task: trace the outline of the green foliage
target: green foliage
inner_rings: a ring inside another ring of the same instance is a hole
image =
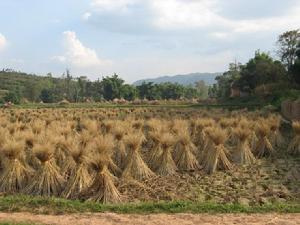
[[[20,95],[18,91],[11,91],[7,93],[4,97],[4,101],[9,102],[11,102],[15,104],[20,104]]]
[[[238,85],[242,90],[246,88],[253,90],[259,85],[271,83],[283,81],[286,77],[287,73],[283,65],[278,61],[274,61],[272,57],[271,57],[266,53],[261,53],[260,51],[256,51],[254,58],[250,59],[246,65],[242,67],[240,79],[238,79]]]
[[[40,98],[44,103],[51,103],[55,102],[54,92],[53,94],[52,90],[48,89],[44,89],[41,91]]]
[[[208,96],[208,92],[209,88],[202,79],[201,81],[196,82],[195,84],[195,88],[198,96],[202,99],[206,99]],[[194,88],[192,87],[188,88],[187,88],[186,92],[188,93],[186,94],[185,94],[186,96],[190,91],[193,92],[194,90]],[[190,97],[194,96],[197,96],[194,94]],[[188,98],[189,98],[189,97],[185,96]]]
[[[55,103],[65,99],[71,102],[100,101],[106,100],[109,101],[123,98],[126,100],[131,101],[137,98],[150,100],[171,99],[177,100],[175,99],[185,98],[189,99],[201,97],[202,98],[206,98],[208,94],[208,88],[204,82],[199,82],[192,86],[193,85],[186,86],[175,83],[163,83],[159,84],[147,83],[143,83],[138,86],[127,84],[116,74],[102,78],[102,80],[92,81],[88,80],[87,77],[83,76],[74,79],[71,75],[69,69],[59,78],[53,78],[51,74],[49,74],[45,77],[43,77],[10,71],[4,71],[0,72],[0,90],[3,89],[0,93],[0,100],[1,98],[1,93],[14,92],[18,90],[19,96],[33,102]],[[18,99],[12,97],[16,97],[10,93],[9,98],[17,102]]]
[[[280,101],[293,95],[293,89],[299,89],[300,81],[300,30],[292,30],[281,34],[278,38],[277,44],[278,48],[277,52],[280,57],[281,61],[278,61],[272,58],[269,54],[258,51],[255,52],[255,56],[248,61],[245,65],[237,64],[231,64],[228,71],[223,74],[223,75],[216,78],[218,84],[209,88],[209,96],[221,98],[225,99],[231,97],[232,93],[236,93],[236,91],[257,97],[264,101],[271,103],[277,106],[280,105]]]
[[[300,40],[299,43],[297,47],[296,54],[297,57],[294,64],[291,67],[291,72],[293,80],[294,81],[299,85],[300,85]]]
[[[126,84],[122,86],[121,91],[121,96],[126,100],[131,101],[137,98],[138,94],[137,96],[137,91],[136,87],[133,86],[128,84]]]
[[[278,54],[281,59],[282,62],[286,67],[289,70],[295,62],[297,55],[296,57],[297,51],[297,45],[299,44],[300,40],[300,31],[299,29],[297,30],[293,30],[285,32],[279,36],[277,43],[278,47]]]
[[[145,83],[147,82],[143,82],[142,84],[137,86],[138,95],[139,95],[141,99],[146,99],[150,100],[159,99],[160,95],[160,94],[157,89],[157,86],[159,85],[155,84],[155,85],[151,82]]]
[[[122,91],[121,93],[122,87],[123,83],[124,85],[124,80],[120,79],[117,74],[115,74],[111,77],[106,77],[101,81],[103,89],[103,95],[106,100],[112,100],[116,98],[120,99],[122,96]]]
[[[222,75],[216,78],[218,85],[213,87],[210,91],[210,94],[214,94],[220,98],[227,98],[231,96],[231,90],[236,89],[253,95],[256,88],[262,85],[272,84],[277,83],[288,82],[287,76],[287,72],[285,68],[281,62],[275,60],[266,53],[258,51],[256,51],[254,57],[248,61],[245,65],[239,64],[230,64],[229,70]]]
[[[170,83],[163,83],[156,86],[159,88],[156,88],[160,91],[161,97],[160,95],[161,99],[168,99],[166,100],[173,99],[181,99],[179,98],[183,97],[184,91],[184,87],[182,85]]]
[[[239,80],[241,75],[242,65],[238,63],[233,63],[229,64],[229,70],[226,72],[221,76],[216,77],[216,78],[218,85],[219,86],[213,86],[213,89],[210,90],[211,94],[213,93],[217,96],[214,97],[224,98],[229,97],[231,93],[231,87],[233,86],[237,86],[234,82],[238,81]]]
[[[174,100],[182,98],[192,99],[193,98],[197,98],[199,97],[206,98],[207,96],[208,89],[204,82],[201,86],[196,87],[196,83],[195,87],[190,85],[189,86],[179,85],[181,84],[166,82],[168,83],[153,84],[152,82],[146,83],[145,82],[140,85],[136,87],[138,92],[138,96],[142,99],[155,100],[159,100],[161,99],[166,100],[170,100],[170,99]]]

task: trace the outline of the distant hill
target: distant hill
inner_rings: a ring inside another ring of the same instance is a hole
[[[221,75],[221,73],[192,73],[190,74],[183,75],[167,76],[163,76],[155,78],[139,80],[133,83],[133,85],[139,85],[143,83],[144,82],[152,82],[156,84],[168,82],[181,84],[184,85],[188,85],[192,84],[192,85],[196,82],[202,80],[208,85],[212,85],[212,84],[216,83],[215,78],[217,76]]]
[[[0,71],[0,90],[6,90],[11,91],[9,90],[14,90],[17,88],[21,88],[21,89],[30,84],[35,83],[49,79],[48,77],[43,76],[39,76],[31,74],[23,73],[24,72],[8,71]]]
[[[14,91],[18,90],[18,91],[23,99],[24,98],[31,100],[35,95],[35,97],[39,95],[41,90],[49,86],[49,83],[56,81],[59,81],[59,78],[52,78],[44,76],[41,76],[30,74],[15,71],[7,70],[3,70],[1,71],[0,72],[0,99],[7,93],[10,91]]]

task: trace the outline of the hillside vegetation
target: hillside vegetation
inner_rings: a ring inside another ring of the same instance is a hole
[[[32,101],[36,101],[39,100],[39,96],[41,92],[43,89],[48,87],[54,82],[60,82],[60,79],[56,78],[39,76],[10,70],[4,70],[0,71],[0,100],[10,93],[13,93],[19,97],[25,98]]]
[[[280,35],[277,40],[277,54],[278,58],[272,56],[268,53],[259,50],[255,51],[254,57],[250,59],[244,64],[235,62],[229,65],[229,70],[224,73],[220,76],[216,77],[217,83],[210,88],[209,93],[210,96],[227,101],[229,98],[236,100],[237,98],[254,102],[263,102],[277,106],[279,106],[283,99],[290,98],[296,100],[300,95],[300,30],[291,30]]]
[[[83,76],[77,78],[73,78],[68,70],[59,78],[54,78],[49,73],[46,77],[17,72],[9,70],[4,70],[0,72],[0,101],[10,101],[17,104],[22,101],[52,103],[64,100],[71,102],[102,101],[111,101],[115,99],[121,99],[129,101],[132,101],[136,99],[159,100],[174,100],[183,98],[187,99],[200,98],[206,98],[208,93],[208,88],[203,81],[194,85],[186,86],[180,84],[166,83],[159,84],[147,83],[142,83],[141,85],[137,86],[126,84],[125,81],[115,74],[111,76],[104,77],[100,80],[92,81]]]

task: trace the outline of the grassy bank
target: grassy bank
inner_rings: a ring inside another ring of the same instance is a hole
[[[191,202],[161,202],[153,203],[149,202],[141,203],[132,203],[113,205],[106,205],[90,202],[83,202],[76,200],[68,200],[56,198],[33,197],[21,195],[15,195],[13,196],[4,196],[0,197],[0,211],[5,212],[27,212],[43,214],[57,214],[94,212],[110,212],[132,214],[168,213],[272,213],[300,213],[300,203],[280,203],[264,205],[246,206],[238,204],[220,204],[207,202],[203,203]]]

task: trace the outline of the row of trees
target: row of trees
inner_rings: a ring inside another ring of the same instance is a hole
[[[272,92],[272,88],[283,87],[299,89],[300,81],[300,30],[294,30],[293,31],[289,31],[282,34],[278,37],[277,46],[278,46],[277,53],[279,59],[277,60],[271,57],[270,54],[264,52],[256,51],[254,57],[249,60],[246,64],[236,63],[231,63],[228,70],[223,75],[216,78],[217,84],[211,87],[208,94],[213,97],[224,98],[229,98],[232,94],[232,89],[237,89],[245,93],[252,95],[257,94],[259,90],[264,89],[264,90],[269,88],[269,93]]]
[[[126,84],[125,81],[115,74],[111,76],[104,77],[96,81],[90,81],[85,77],[73,78],[68,69],[65,74],[63,74],[61,78],[55,78],[49,73],[46,78],[38,80],[30,79],[13,89],[15,90],[10,90],[4,98],[5,101],[11,101],[18,104],[23,97],[29,101],[34,102],[42,101],[45,103],[49,103],[58,102],[62,100],[67,100],[71,102],[84,102],[89,100],[96,101],[110,101],[116,99],[124,99],[130,101],[137,99],[158,100],[167,100],[172,99],[174,100],[184,98],[188,99],[197,98],[206,98],[208,95],[208,88],[203,81],[199,81],[195,85],[185,86],[175,83],[169,83],[155,84],[150,82],[148,83],[142,83],[141,85],[137,86]]]

